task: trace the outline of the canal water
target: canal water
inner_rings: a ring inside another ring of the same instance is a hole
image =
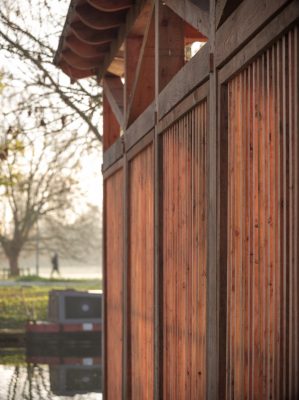
[[[4,348],[0,349],[0,400],[56,400],[60,399],[85,400],[102,400],[102,376],[101,353],[100,348],[93,338],[86,340],[75,342],[71,342],[71,345],[66,345],[67,341],[63,338],[56,338],[56,344],[52,340],[51,342],[35,343],[26,342],[26,348]]]

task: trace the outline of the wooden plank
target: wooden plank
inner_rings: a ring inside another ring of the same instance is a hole
[[[110,167],[118,160],[122,157],[124,149],[123,141],[123,137],[119,137],[109,149],[104,152],[103,157],[103,164],[102,169],[104,173],[109,167]]]
[[[208,125],[209,133],[207,136],[207,236],[207,322],[206,332],[207,340],[206,374],[207,396],[208,400],[214,400],[218,399],[219,385],[219,332],[218,328],[219,314],[219,238],[219,222],[217,218],[217,196],[220,194],[218,189],[221,184],[221,178],[219,170],[217,172],[217,158],[218,160],[217,139],[217,71],[214,65],[210,65],[209,84],[208,113]],[[215,13],[216,1],[212,0],[210,3],[209,53],[213,56],[215,53],[216,40],[215,33]]]
[[[209,50],[208,45],[205,45],[176,75],[160,94],[158,99],[159,103],[159,118],[163,117],[177,104],[192,91],[201,84],[208,79],[209,69]]]
[[[109,102],[111,110],[112,110],[121,128],[125,127],[124,126],[124,86],[120,78],[115,76],[114,77],[110,76],[106,76],[103,80],[103,86],[104,94]]]
[[[109,102],[104,92],[103,97],[103,150],[105,151],[111,146],[115,143],[120,136],[120,126],[112,110]]]
[[[162,276],[163,286],[163,363],[159,366],[163,368],[163,398],[187,398],[193,400],[200,398],[206,398],[206,314],[206,242],[206,146],[207,124],[207,100],[203,101],[173,124],[161,135],[163,155],[161,172],[163,176],[163,196],[161,213],[163,234],[162,244],[163,270]]]
[[[89,4],[90,4],[95,8],[101,11],[108,12],[113,12],[118,11],[129,8],[132,6],[133,1],[131,0],[116,0],[112,1],[108,0],[87,0]]]
[[[144,150],[144,148],[148,146],[153,142],[154,136],[154,130],[152,130],[149,132],[140,140],[132,147],[128,150],[127,154],[128,160],[131,160],[139,153]]]
[[[149,131],[153,129],[155,124],[155,103],[152,103],[136,120],[126,131],[124,135],[125,147],[126,151],[127,151],[146,135]]]
[[[216,34],[215,63],[218,68],[230,57],[231,57],[248,41],[272,18],[273,18],[280,9],[287,4],[288,0],[278,0],[274,1],[270,0],[251,0],[253,1],[244,0],[227,20],[218,30]],[[242,30],[236,30],[235,26],[242,26]]]
[[[226,81],[241,69],[245,67],[257,56],[286,30],[286,28],[294,23],[299,17],[299,5],[297,0],[293,1],[285,8],[256,35],[248,44],[244,46],[240,52],[231,59],[219,72],[219,81],[222,83]]]
[[[163,272],[162,255],[163,243],[162,202],[164,193],[163,188],[163,177],[162,173],[163,157],[161,139],[158,135],[157,125],[154,134],[154,189],[155,193],[154,202],[154,259],[155,263],[154,276],[154,325],[155,329],[154,344],[154,399],[159,400],[163,398]]]
[[[112,175],[116,172],[123,167],[123,159],[121,158],[113,164],[104,171],[102,171],[103,177],[105,179],[109,178]]]
[[[71,33],[84,43],[94,46],[107,44],[111,42],[116,39],[117,33],[116,29],[109,30],[104,32],[101,32],[101,36],[97,30],[88,27],[82,22],[78,20],[78,21],[71,22],[70,27],[70,33]]]
[[[69,47],[71,50],[77,54],[82,57],[95,57],[105,53],[108,50],[109,46],[106,42],[106,44],[98,45],[92,45],[85,42],[84,42],[74,35],[70,35],[65,38],[65,42]]]
[[[228,131],[227,120],[228,116],[227,93],[227,85],[219,86],[218,101],[218,108],[220,112],[218,116],[219,120],[219,166],[221,173],[221,184],[219,188],[220,192],[218,198],[217,207],[219,211],[218,217],[219,219],[219,390],[218,399],[226,399],[226,385],[227,341],[227,259],[228,247],[227,228],[228,218],[227,214],[228,206],[228,192],[227,188],[228,172]]]
[[[129,280],[129,226],[130,222],[129,201],[129,187],[130,183],[128,159],[125,152],[122,161],[124,174],[123,207],[123,274],[122,278],[123,284],[123,341],[122,366],[122,378],[123,382],[122,393],[122,400],[126,400],[128,398],[129,390],[130,375],[131,371],[129,362],[130,346],[129,340],[130,330],[130,306],[129,297],[131,288]]]
[[[145,399],[152,400],[154,383],[154,362],[153,358],[154,334],[154,253],[153,249],[154,235],[154,215],[153,164],[154,160],[153,145],[150,144],[130,161],[129,171],[130,175],[129,214],[129,262],[128,288],[130,308],[129,313],[129,354],[130,370],[128,374],[128,385],[127,398],[134,400]]]
[[[197,1],[196,4],[188,0],[165,0],[165,4],[181,17],[181,18],[207,37],[209,36],[209,6],[207,1]]]
[[[103,177],[103,200],[102,221],[103,225],[102,238],[102,264],[103,286],[103,298],[102,305],[103,327],[103,333],[101,342],[102,348],[103,370],[102,380],[103,388],[103,395],[107,400],[108,382],[108,354],[107,350],[108,346],[107,335],[107,282],[107,245],[107,208],[107,192],[105,180],[105,177]]]
[[[167,129],[170,125],[174,123],[186,113],[207,97],[208,91],[209,86],[207,82],[206,82],[194,91],[187,97],[183,100],[165,116],[158,123],[158,134],[163,133],[163,131]]]
[[[103,60],[104,54],[100,54],[94,57],[90,57],[86,58],[80,56],[68,48],[67,50],[62,50],[61,55],[62,59],[64,59],[69,65],[73,66],[73,68],[80,70],[88,70],[93,69]]]
[[[119,170],[105,181],[106,198],[105,202],[106,208],[106,221],[105,230],[106,236],[105,241],[106,245],[105,254],[105,268],[106,276],[105,281],[106,289],[105,293],[106,303],[106,317],[105,336],[106,348],[105,395],[107,400],[121,399],[122,388],[123,384],[122,371],[123,337],[123,196],[123,171]]]
[[[298,75],[296,60],[298,52],[298,24],[287,32],[245,69],[229,80],[228,85],[228,216],[227,279],[227,362],[222,371],[226,370],[226,399],[263,397],[276,400],[298,397],[297,371],[298,359],[298,348],[296,336],[298,297],[294,283],[297,278],[294,263],[298,264],[297,240],[298,220],[295,216],[297,212],[298,177],[297,170],[298,156],[296,98]]]

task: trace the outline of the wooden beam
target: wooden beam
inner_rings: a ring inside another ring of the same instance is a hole
[[[103,154],[103,160],[102,171],[106,173],[109,169],[109,174],[115,164],[118,164],[118,161],[122,159],[123,155],[123,151],[124,149],[122,137],[119,137]]]
[[[140,0],[133,4],[133,5],[129,11],[128,11],[126,16],[125,23],[119,28],[117,38],[112,42],[110,48],[110,52],[106,56],[104,61],[100,67],[99,67],[97,75],[99,80],[101,80],[112,61],[115,57],[125,38],[131,30],[136,20],[141,13],[145,6],[152,3],[152,0]]]
[[[124,118],[124,86],[120,78],[115,76],[116,77],[105,77],[103,80],[103,85],[104,93],[117,120],[121,128],[123,128]]]
[[[72,79],[75,80],[85,78],[95,74],[96,70],[95,69],[81,70],[77,69],[70,65],[65,61],[64,60],[60,60],[59,64],[58,64],[62,71]]]
[[[105,94],[103,96],[103,149],[104,151],[108,149],[120,136],[120,126],[116,118],[115,117]]]
[[[219,82],[222,83],[231,78],[238,70],[242,69],[254,59],[258,53],[259,54],[274,40],[280,36],[285,30],[289,26],[299,19],[299,4],[297,0],[293,0],[273,19],[249,42],[233,57],[219,70]]]
[[[185,40],[185,44],[193,43],[193,42],[197,41],[201,42],[205,42],[209,39],[208,38],[196,29],[186,22],[185,23],[185,34],[184,32]]]
[[[162,91],[159,96],[159,117],[160,119],[170,111],[174,106],[199,85],[208,79],[210,66],[209,47],[206,43],[198,52],[177,74]]]
[[[200,2],[196,5],[188,0],[165,0],[164,3],[183,19],[200,32],[208,38],[209,32],[209,12],[207,8],[202,6]],[[205,2],[202,3],[205,4]]]
[[[154,46],[155,34],[154,18],[152,13],[148,23],[147,29],[145,34],[140,52],[137,66],[135,72],[135,77],[129,97],[125,124],[128,126],[141,114],[154,99],[154,64],[155,50]]]
[[[206,98],[208,97],[209,83],[205,82],[199,86],[199,87],[186,97],[182,100],[176,105],[175,104],[171,107],[171,111],[168,112],[167,115],[162,115],[159,111],[158,132],[159,134],[163,134],[169,127],[177,121],[185,114],[191,109],[193,108]],[[159,108],[161,103],[159,101]],[[189,76],[188,74],[184,76]]]
[[[127,9],[131,7],[133,2],[131,1],[133,0],[87,0],[88,3],[92,6],[98,10],[106,12],[113,12]]]
[[[171,9],[167,7],[160,1],[159,4],[158,17],[156,28],[157,35],[156,36],[158,40],[156,51],[157,63],[157,69],[156,73],[157,77],[156,84],[157,84],[156,91],[159,94],[176,74],[185,64],[184,57],[184,47],[185,43],[184,39],[185,31],[185,22]]]
[[[70,31],[79,39],[85,43],[93,45],[98,45],[112,42],[117,36],[117,30],[115,29],[107,30],[103,32],[99,35],[99,31],[86,26],[82,21],[71,22]]]
[[[221,66],[240,49],[243,44],[251,39],[264,24],[289,2],[286,0],[253,0],[251,1],[243,1],[239,6],[219,28],[216,33],[216,40],[215,63],[218,68]],[[242,29],[236,29],[236,25],[242,27]]]
[[[113,28],[118,27],[123,24],[124,20],[124,12],[122,11],[115,13],[107,13],[100,11],[89,5],[85,5],[81,6],[76,6],[76,13],[82,22],[87,26],[94,29],[99,30],[105,30]]]
[[[82,70],[90,70],[90,69],[98,67],[98,66],[103,60],[104,56],[102,55],[98,57],[83,58],[77,55],[77,54],[70,50],[63,50],[61,54],[62,58],[70,65],[77,69]]]
[[[141,140],[150,130],[154,129],[155,123],[155,103],[153,102],[130,126],[126,131],[124,136],[125,142],[125,147],[126,151],[135,146],[137,142]]]
[[[91,57],[96,57],[102,55],[104,55],[106,51],[107,52],[109,48],[109,44],[98,45],[94,45],[88,44],[84,42],[77,37],[73,35],[71,35],[65,38],[65,42],[71,50],[79,56],[88,58]]]
[[[136,73],[136,67],[138,63],[139,58],[143,40],[143,37],[138,36],[136,37],[127,37],[125,41],[125,84],[124,99],[124,103],[125,115],[127,115],[129,104],[129,98],[132,91],[133,86]]]
[[[113,61],[109,66],[106,71],[114,75],[121,77],[124,75],[125,67],[124,63],[124,59],[120,57],[115,57]]]

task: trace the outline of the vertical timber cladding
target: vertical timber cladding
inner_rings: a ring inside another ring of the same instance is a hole
[[[105,180],[105,230],[106,234],[105,243],[105,263],[106,273],[109,277],[106,281],[106,291],[105,295],[106,305],[106,328],[106,350],[107,354],[106,367],[106,396],[107,400],[120,400],[122,397],[122,365],[123,337],[122,333],[123,325],[123,318],[122,314],[123,302],[123,288],[122,284],[123,280],[123,170],[121,169]]]
[[[154,365],[154,261],[154,161],[153,144],[150,144],[130,161],[129,168],[129,265],[129,322],[129,399],[134,400],[153,400],[154,379],[153,377]]]
[[[227,303],[227,356],[226,399],[257,398],[278,400],[299,398],[299,382],[298,291],[298,223],[298,173],[298,53],[298,25],[273,45],[244,70],[228,82],[228,200]]]
[[[182,117],[163,133],[163,297],[163,361],[164,366],[163,375],[163,399],[192,399],[196,400],[205,398],[205,389],[206,299],[206,147],[207,121],[207,103],[205,99]]]

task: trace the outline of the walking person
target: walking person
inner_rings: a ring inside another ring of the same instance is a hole
[[[59,263],[58,254],[55,252],[51,259],[52,267],[51,274],[51,278],[52,278],[55,272],[60,276],[59,265]]]

